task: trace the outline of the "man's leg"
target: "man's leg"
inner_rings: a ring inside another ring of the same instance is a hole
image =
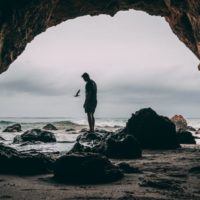
[[[93,125],[92,114],[91,113],[87,113],[88,121],[89,127],[89,131],[91,131],[92,133],[93,129]]]
[[[95,127],[95,122],[94,113],[91,114],[92,118],[92,131],[94,131]]]

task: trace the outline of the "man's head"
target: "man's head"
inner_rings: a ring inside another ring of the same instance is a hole
[[[88,73],[84,73],[82,76],[82,78],[85,80],[83,81],[87,81],[86,82],[90,80],[90,77]]]

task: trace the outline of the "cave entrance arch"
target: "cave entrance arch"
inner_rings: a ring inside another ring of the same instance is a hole
[[[22,0],[17,2],[14,0],[8,0],[0,2],[0,15],[1,19],[0,24],[0,28],[1,32],[0,37],[0,73],[6,71],[11,63],[23,52],[27,44],[32,41],[35,36],[43,32],[48,28],[56,25],[64,21],[72,19],[80,16],[106,14],[113,16],[119,11],[132,9],[145,11],[151,15],[163,16],[169,24],[172,30],[178,37],[199,59],[200,57],[200,31],[199,16],[200,2],[196,1],[178,0],[155,0],[151,1],[147,0],[91,0],[68,0],[70,1],[62,0],[34,0],[30,1]]]

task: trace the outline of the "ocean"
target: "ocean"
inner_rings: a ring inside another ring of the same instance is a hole
[[[61,117],[55,118],[49,118],[45,117],[41,118],[32,118],[28,117],[24,118],[17,118],[5,117],[0,119],[0,136],[6,140],[4,141],[0,141],[20,151],[24,151],[35,150],[41,152],[66,152],[70,150],[73,146],[78,135],[80,134],[79,131],[84,128],[87,128],[87,119],[69,118],[65,118]],[[47,123],[51,123],[57,127],[58,131],[50,131],[55,133],[57,141],[56,143],[42,143],[34,144],[30,145],[30,144],[26,145],[22,144],[13,144],[13,138],[17,135],[23,134],[22,132],[18,133],[6,133],[2,131],[8,126],[16,123],[20,123],[22,127],[23,132],[35,128],[40,128],[44,127]],[[127,118],[96,118],[96,127],[99,129],[117,130],[118,129],[123,128],[128,120]],[[187,118],[188,125],[193,127],[196,129],[200,129],[200,118]],[[74,131],[67,132],[66,129],[70,129],[72,128],[76,130]],[[197,139],[197,144],[200,145],[200,139]],[[194,136],[196,134],[193,132]]]

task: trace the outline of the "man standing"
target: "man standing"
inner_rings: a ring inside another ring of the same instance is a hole
[[[85,95],[85,102],[83,106],[85,110],[85,113],[87,113],[89,128],[90,128],[89,130],[90,132],[94,132],[95,122],[94,114],[97,104],[97,87],[96,83],[92,80],[91,80],[89,75],[88,73],[84,73],[82,76],[82,77],[86,83],[85,90],[86,94]]]

